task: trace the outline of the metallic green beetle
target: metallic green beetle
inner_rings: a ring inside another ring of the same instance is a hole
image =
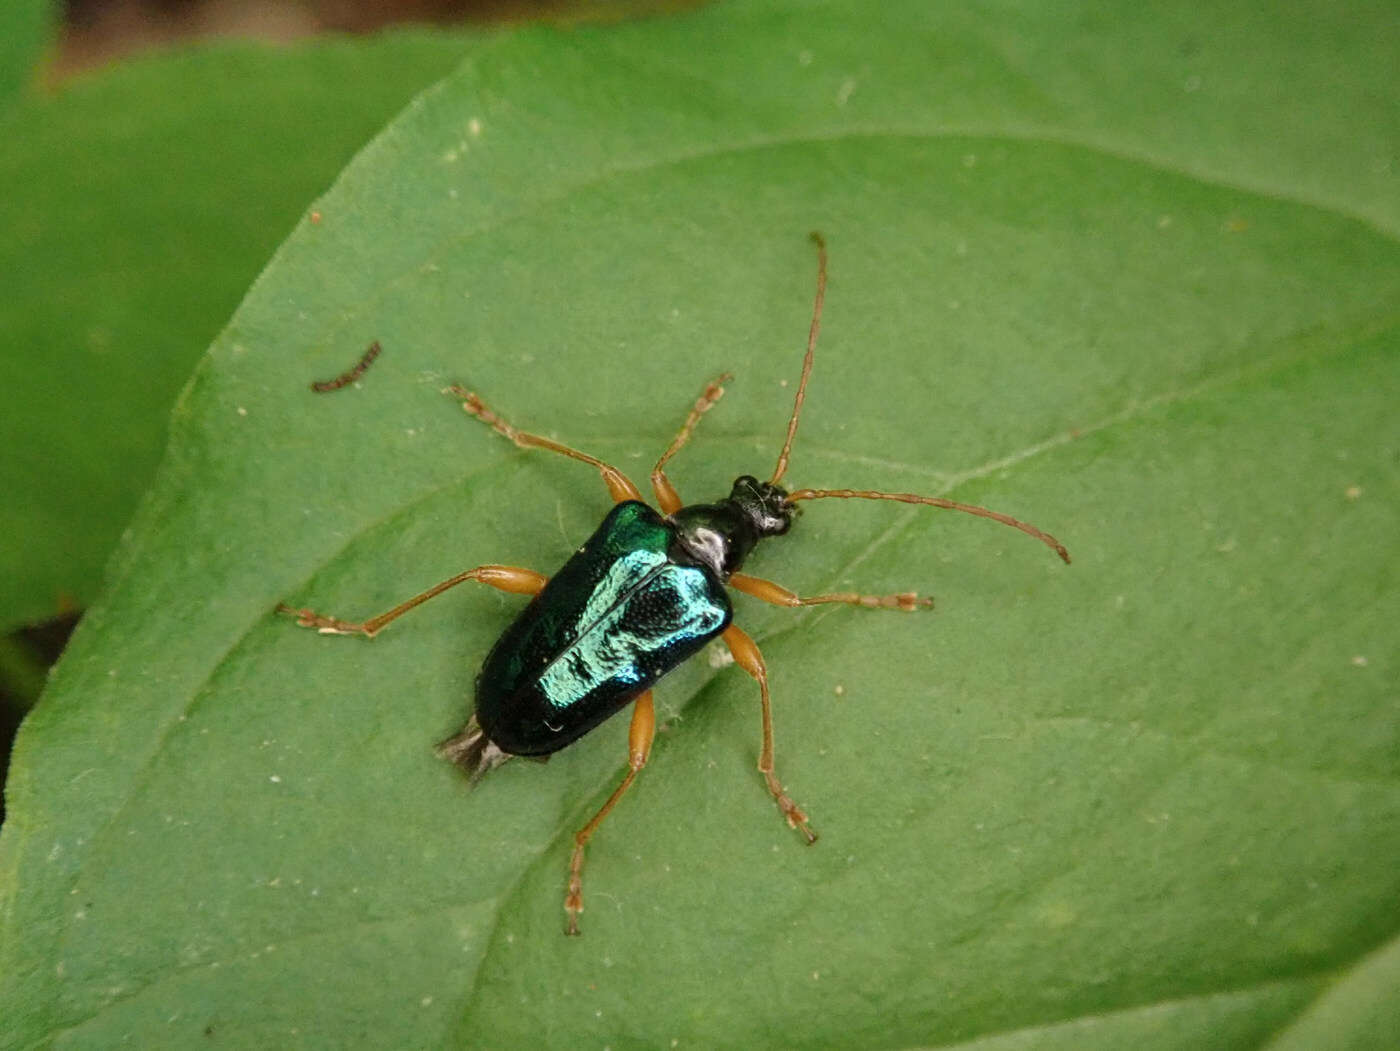
[[[688,440],[700,419],[722,396],[727,374],[708,384],[650,475],[660,514],[645,503],[635,485],[615,467],[548,438],[520,431],[489,410],[475,393],[453,386],[446,391],[460,398],[463,409],[521,447],[546,449],[597,467],[616,504],[593,535],[551,579],[519,566],[484,565],[461,573],[365,622],[349,622],[304,609],[278,608],[323,633],[374,636],[392,620],[467,579],[534,598],[492,648],[476,681],[476,710],[461,732],[438,747],[440,754],[461,766],[474,781],[512,756],[547,758],[632,703],[628,773],[594,817],[576,833],[565,903],[568,935],[578,933],[585,845],[647,761],[655,729],[652,687],[659,679],[718,636],[761,689],[762,741],[758,767],[784,818],[812,844],[816,839],[805,814],[789,797],[774,772],[771,704],[765,663],[754,641],[734,623],[726,585],[785,608],[834,602],[907,611],[932,605],[910,591],[881,597],[843,592],[802,598],[778,584],[739,571],[759,540],[789,532],[799,502],[823,497],[891,500],[963,511],[1010,525],[1044,542],[1068,564],[1068,551],[1050,534],[998,512],[937,497],[863,490],[784,489],[782,485],[812,366],[826,286],[827,254],[821,236],[811,235],[818,249],[817,289],[802,374],[777,467],[768,482],[741,475],[728,496],[712,504],[684,505],[663,467]]]

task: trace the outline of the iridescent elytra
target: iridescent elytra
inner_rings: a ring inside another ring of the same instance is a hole
[[[757,768],[785,820],[811,844],[817,841],[806,814],[789,796],[774,771],[774,739],[767,667],[756,643],[734,621],[727,587],[785,608],[835,603],[908,612],[932,605],[912,592],[878,595],[842,592],[803,597],[777,583],[739,571],[759,541],[788,533],[800,502],[828,498],[896,501],[962,511],[1009,525],[1047,544],[1066,564],[1071,560],[1064,546],[1049,534],[1008,515],[940,497],[856,489],[785,489],[782,485],[811,374],[827,281],[827,250],[821,235],[812,233],[818,256],[816,294],[800,381],[775,470],[766,482],[746,474],[736,479],[729,495],[709,504],[684,504],[665,472],[665,466],[688,441],[701,418],[722,397],[727,374],[706,385],[649,478],[658,510],[645,503],[638,488],[616,467],[548,438],[519,430],[491,411],[475,393],[456,386],[446,389],[467,412],[519,447],[550,450],[598,469],[615,505],[595,532],[552,577],[515,566],[482,565],[453,576],[377,616],[358,623],[280,604],[278,610],[323,633],[373,636],[408,611],[462,582],[473,581],[532,598],[488,654],[476,681],[474,711],[461,732],[439,745],[439,754],[461,767],[475,784],[488,771],[515,756],[547,758],[631,704],[627,770],[615,791],[574,837],[565,902],[567,934],[578,934],[585,846],[647,762],[655,731],[652,687],[666,674],[717,637],[759,687],[762,733]]]

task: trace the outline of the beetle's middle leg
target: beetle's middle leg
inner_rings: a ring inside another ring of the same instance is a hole
[[[635,701],[629,732],[629,768],[623,780],[593,818],[575,834],[575,844],[571,857],[565,907],[568,917],[565,934],[579,935],[578,916],[583,910],[582,895],[582,875],[585,847],[597,828],[630,786],[647,761],[654,737],[655,721],[652,690],[647,690]]]
[[[809,845],[816,842],[817,836],[810,828],[806,814],[792,801],[777,778],[774,769],[774,740],[770,696],[765,663],[757,646],[749,635],[736,625],[732,624],[722,634],[722,638],[738,665],[758,682],[761,695],[763,741],[758,768],[763,775],[768,788],[789,825],[802,833]]]
[[[790,608],[829,603],[844,603],[868,608],[887,609],[911,612],[921,608],[931,608],[934,604],[932,598],[921,598],[914,592],[904,592],[887,595],[869,595],[852,592],[831,593],[808,597],[803,597],[770,580],[742,573],[733,573],[728,580],[729,586],[771,604]]]
[[[548,578],[529,569],[500,565],[482,565],[466,571],[441,582],[385,612],[362,622],[352,622],[304,608],[298,609],[279,602],[277,612],[295,615],[300,626],[314,628],[322,634],[361,634],[372,638],[389,623],[432,598],[459,584],[470,580],[479,582],[509,593],[537,595],[547,582]]]
[[[655,465],[651,474],[651,484],[661,510],[669,515],[683,506],[683,502],[664,472],[664,466],[688,441],[700,419],[724,394],[723,384],[733,379],[732,374],[724,373],[708,384],[697,399],[678,433]]]
[[[558,453],[591,465],[598,469],[614,501],[643,500],[640,491],[620,470],[592,456],[548,438],[519,430],[489,409],[476,394],[454,384],[443,392],[460,398],[463,409],[521,448],[539,448]]]

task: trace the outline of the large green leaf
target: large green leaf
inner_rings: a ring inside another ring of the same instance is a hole
[[[389,35],[366,43],[324,42],[283,50],[236,45],[196,49],[121,66],[19,107],[0,126],[0,269],[7,277],[0,308],[0,345],[6,351],[6,411],[0,414],[0,443],[11,453],[0,459],[0,530],[0,630],[51,617],[68,604],[84,605],[96,595],[105,563],[156,471],[171,404],[202,350],[218,331],[269,254],[360,145],[423,86],[452,67],[466,47],[460,38],[416,33]]]
[[[623,29],[520,33],[476,55],[367,149],[273,260],[180,399],[166,463],[95,606],[20,739],[4,839],[1,1015],[12,1044],[114,1045],[515,1046],[1383,1046],[1393,1027],[1400,828],[1395,656],[1400,263],[1394,173],[1393,31],[1367,8],[1108,17],[981,8],[967,12],[741,3]],[[641,480],[705,379],[726,368],[738,377],[674,468],[684,495],[712,499],[736,472],[769,470],[790,402],[809,310],[812,227],[828,233],[833,258],[825,328],[790,481],[947,492],[1024,516],[1061,535],[1077,558],[1069,569],[1025,536],[972,518],[888,505],[811,504],[790,538],[760,548],[750,568],[803,590],[931,588],[940,610],[916,617],[827,608],[793,614],[741,600],[738,618],[763,644],[775,689],[779,771],[824,838],[810,850],[782,825],[756,774],[757,692],[740,671],[700,658],[663,683],[653,763],[590,847],[583,939],[560,937],[570,836],[617,782],[626,748],[620,720],[541,767],[512,763],[472,791],[429,748],[463,720],[477,663],[520,601],[460,588],[370,641],[320,638],[272,614],[281,599],[365,615],[478,561],[557,567],[607,508],[603,487],[583,466],[510,447],[437,393],[447,381],[471,383],[503,414],[609,458]],[[358,386],[320,397],[305,385],[346,368],[373,338],[386,349]]]

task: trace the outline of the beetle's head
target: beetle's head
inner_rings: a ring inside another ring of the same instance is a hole
[[[758,538],[782,535],[789,531],[796,509],[788,500],[788,492],[780,486],[769,482],[763,482],[750,475],[744,475],[736,479],[726,502],[735,506],[747,519]]]

